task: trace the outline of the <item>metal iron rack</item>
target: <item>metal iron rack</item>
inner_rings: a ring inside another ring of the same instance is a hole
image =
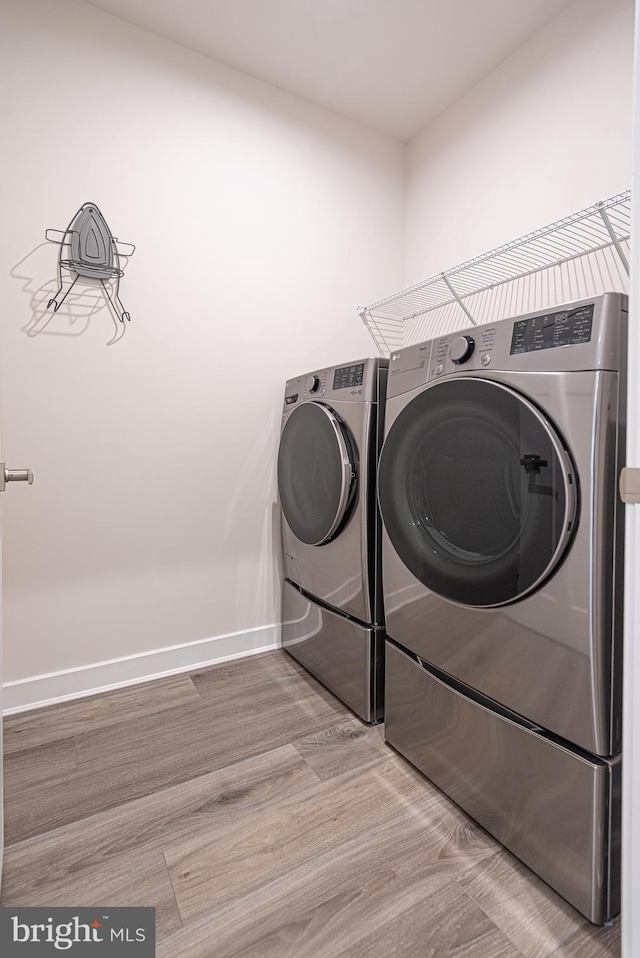
[[[394,350],[457,330],[545,308],[609,291],[629,292],[629,250],[631,227],[631,191],[626,191],[499,247],[358,310],[381,355],[390,355]]]

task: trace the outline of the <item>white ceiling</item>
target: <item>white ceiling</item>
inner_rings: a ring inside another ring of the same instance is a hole
[[[336,113],[406,142],[570,5],[575,0],[85,0],[92,5]]]

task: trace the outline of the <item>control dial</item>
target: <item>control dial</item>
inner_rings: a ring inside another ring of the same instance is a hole
[[[474,351],[475,347],[475,341],[471,336],[463,335],[454,339],[451,344],[449,350],[449,358],[456,364],[463,364],[470,358]]]
[[[309,393],[315,393],[319,388],[320,384],[320,380],[318,376],[313,375],[308,378],[307,382],[307,386]]]

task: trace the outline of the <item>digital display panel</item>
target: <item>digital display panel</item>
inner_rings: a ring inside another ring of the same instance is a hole
[[[334,370],[333,386],[333,390],[360,386],[363,384],[364,370],[364,363],[338,368]]]
[[[589,304],[567,311],[561,311],[514,322],[510,354],[514,355],[551,348],[587,343],[591,340],[592,325],[594,312],[594,304]]]

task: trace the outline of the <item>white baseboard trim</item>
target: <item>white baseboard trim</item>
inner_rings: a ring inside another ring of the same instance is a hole
[[[39,675],[4,683],[2,691],[3,714],[8,715],[54,704],[201,668],[281,647],[281,627],[277,624],[156,650],[48,674]]]

